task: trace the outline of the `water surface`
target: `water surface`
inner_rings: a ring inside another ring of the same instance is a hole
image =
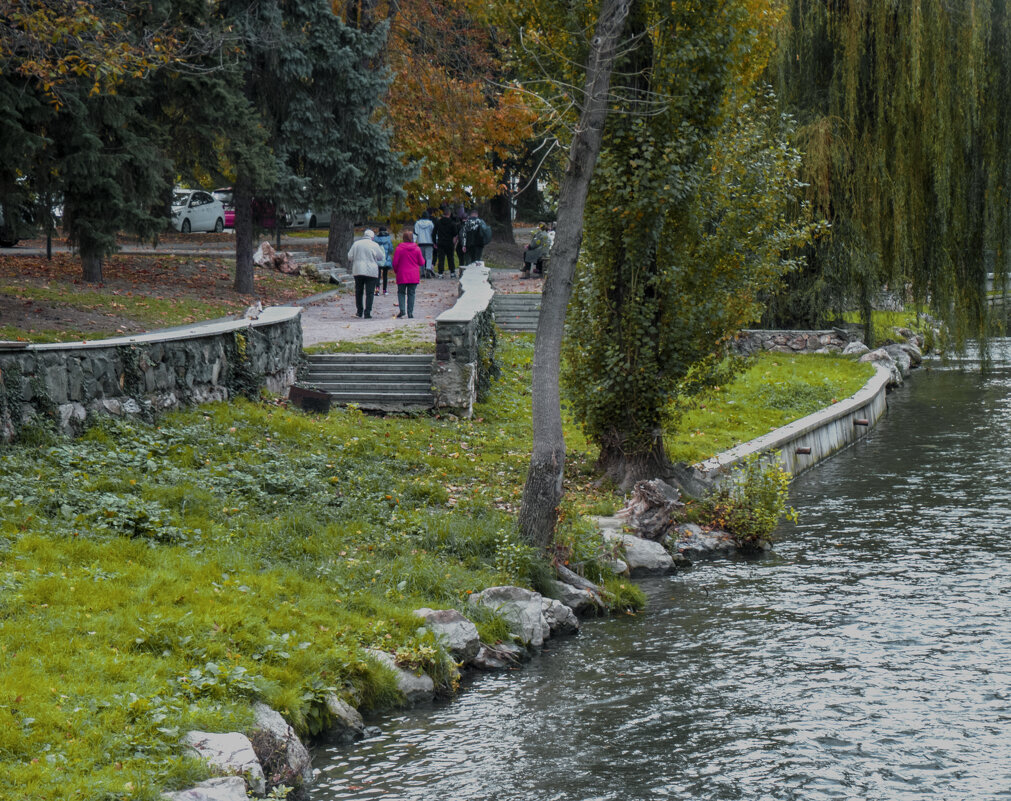
[[[757,560],[704,563],[688,573],[645,583],[650,605],[643,615],[588,622],[578,637],[554,642],[524,670],[481,677],[453,702],[380,718],[383,735],[352,747],[319,752],[317,801],[355,798],[597,801],[645,799],[1011,799],[1011,447],[1011,372],[985,379],[952,371],[922,371],[890,397],[890,413],[865,440],[794,481],[792,498],[801,522],[784,528],[774,553]]]

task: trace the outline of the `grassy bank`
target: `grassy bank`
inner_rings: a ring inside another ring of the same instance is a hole
[[[762,353],[732,381],[701,398],[679,418],[676,428],[667,433],[665,440],[673,461],[691,463],[699,462],[848,397],[858,391],[874,374],[874,366],[845,357],[825,354],[784,354]]]
[[[307,734],[320,728],[325,694],[335,692],[366,711],[397,703],[392,677],[366,656],[365,648],[380,648],[448,683],[447,666],[430,637],[419,634],[416,607],[459,608],[474,618],[486,641],[505,636],[503,623],[468,607],[469,594],[500,582],[539,586],[545,568],[514,536],[514,523],[529,457],[532,336],[500,336],[502,379],[471,421],[428,416],[379,418],[351,409],[310,417],[272,403],[213,405],[164,417],[156,424],[103,420],[75,442],[36,432],[34,440],[5,450],[0,475],[0,772],[21,799],[156,799],[161,789],[184,786],[206,775],[203,764],[180,756],[179,738],[187,729],[240,730],[249,722],[248,701],[263,698]],[[579,517],[581,511],[610,512],[621,500],[593,486],[592,450],[571,424],[566,434],[570,457],[558,555],[597,580],[600,540]],[[808,358],[782,366],[783,376],[762,360],[741,394],[732,386],[716,394],[724,409],[704,424],[723,427],[731,411],[766,399],[795,399],[798,374],[819,387],[830,362]],[[635,607],[643,597],[632,584],[611,578],[607,584],[615,608]],[[843,397],[848,385],[831,385],[831,397]]]
[[[412,610],[421,606],[468,609],[467,596],[489,585],[535,581],[539,566],[511,532],[529,452],[529,376],[532,342],[505,343],[501,356],[507,375],[471,422],[430,417],[382,419],[346,409],[316,418],[268,404],[216,405],[165,417],[156,425],[104,421],[76,442],[46,437],[6,450],[0,472],[0,609],[0,774],[20,799],[156,797],[160,788],[182,786],[202,776],[204,767],[179,756],[178,739],[186,729],[226,730],[247,723],[249,699],[262,698],[307,732],[318,726],[322,698],[331,690],[367,710],[396,702],[391,677],[365,656],[365,647],[396,652],[401,662],[446,678],[447,671],[430,638],[420,635]],[[586,530],[569,521],[564,532],[575,562],[595,548]],[[585,459],[577,455],[570,471],[571,487],[592,498]],[[639,602],[634,586],[611,581],[616,606]],[[490,616],[475,618],[488,641],[504,635],[504,627]]]

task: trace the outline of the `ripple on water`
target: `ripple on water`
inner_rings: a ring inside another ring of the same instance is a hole
[[[634,799],[871,799],[886,801],[1011,798],[1011,488],[1011,455],[1006,436],[1011,418],[1011,374],[984,380],[952,372],[921,373],[890,398],[891,413],[863,442],[795,481],[792,495],[802,520],[784,528],[777,552],[760,560],[705,564],[682,576],[648,582],[649,611],[637,617],[590,622],[579,637],[553,646],[522,671],[482,677],[452,703],[389,716],[379,721],[385,734],[350,749],[332,748],[317,754],[321,777],[313,799],[456,799],[510,801],[612,801]]]

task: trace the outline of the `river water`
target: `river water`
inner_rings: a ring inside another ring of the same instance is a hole
[[[946,799],[1011,799],[1011,371],[985,377],[952,371],[922,370],[890,396],[889,413],[865,440],[795,480],[791,494],[801,521],[783,528],[774,552],[755,560],[707,562],[684,574],[644,583],[650,606],[642,615],[587,622],[580,636],[553,642],[523,670],[479,677],[454,701],[378,719],[383,734],[349,748],[334,748],[318,753],[316,801],[365,798],[480,801],[644,801],[648,799]]]

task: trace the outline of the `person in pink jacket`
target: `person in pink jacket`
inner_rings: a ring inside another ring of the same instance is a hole
[[[402,234],[403,241],[396,248],[393,255],[392,266],[396,278],[399,310],[397,319],[403,318],[405,314],[405,296],[406,298],[406,313],[409,318],[413,318],[416,290],[420,281],[421,271],[425,264],[425,258],[419,246],[413,242],[413,233],[405,229]]]

